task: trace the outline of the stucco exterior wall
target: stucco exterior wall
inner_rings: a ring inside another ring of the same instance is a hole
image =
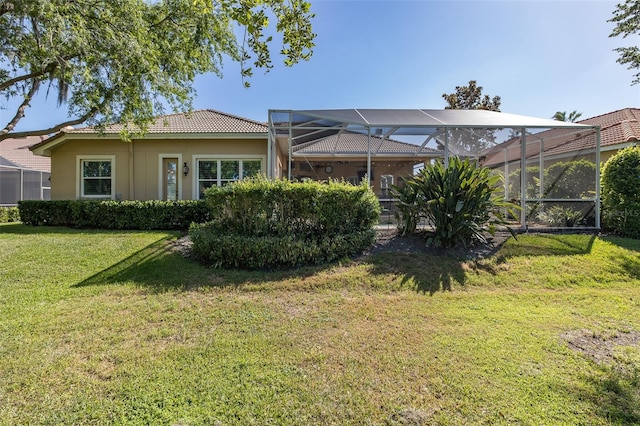
[[[51,153],[52,164],[51,191],[51,199],[82,199],[80,188],[80,160],[86,158],[94,159],[103,158],[113,159],[114,186],[112,198],[126,200],[148,200],[159,199],[161,195],[162,177],[160,173],[163,157],[179,159],[177,178],[178,199],[190,199],[197,198],[197,193],[194,189],[197,185],[197,161],[204,158],[239,159],[260,159],[263,173],[267,173],[267,137],[263,139],[138,139],[131,142],[124,142],[117,138],[71,139],[53,149]],[[190,170],[187,176],[183,176],[182,169],[185,162]]]

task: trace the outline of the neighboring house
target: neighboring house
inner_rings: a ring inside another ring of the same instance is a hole
[[[123,142],[120,137],[122,125],[108,125],[101,135],[93,128],[68,129],[32,147],[33,153],[51,158],[51,199],[119,199],[141,200],[164,199],[174,200],[202,198],[205,189],[211,186],[221,186],[250,175],[263,174],[272,177],[310,178],[317,180],[332,178],[349,180],[356,183],[363,178],[368,156],[362,156],[362,146],[367,147],[366,138],[359,134],[343,134],[339,137],[317,139],[295,149],[292,153],[291,176],[288,169],[289,153],[286,147],[270,145],[267,124],[213,110],[198,110],[190,113],[161,116],[148,129],[144,137],[132,138],[131,142]],[[439,155],[436,151],[426,150],[419,156],[398,156],[399,152],[414,152],[418,148],[411,144],[377,138],[374,156],[372,185],[380,197],[386,196],[390,186],[402,176],[412,175],[414,166]]]
[[[40,199],[49,199],[50,177],[50,159],[35,155],[30,151],[30,147],[44,140],[39,135],[22,138],[9,138],[0,142],[0,205],[10,206],[16,205],[19,200]]]
[[[556,128],[527,136],[527,158],[529,164],[535,164],[540,158],[540,152],[543,152],[544,161],[547,166],[553,162],[586,159],[592,162],[596,161],[596,132],[591,132],[560,133]],[[625,108],[615,111],[580,121],[576,123],[600,127],[600,160],[602,164],[623,148],[637,144],[640,140],[640,108]],[[489,150],[482,160],[482,164],[490,167],[501,166],[505,163],[519,163],[521,155],[519,146],[520,138],[516,137]],[[542,146],[537,142],[541,140]]]

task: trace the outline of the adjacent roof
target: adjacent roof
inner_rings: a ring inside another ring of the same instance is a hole
[[[229,137],[233,135],[239,137],[258,137],[266,139],[268,126],[264,123],[210,109],[159,116],[148,128],[144,137],[167,137],[184,137],[188,135],[192,137]],[[65,129],[47,140],[32,147],[31,150],[38,155],[50,156],[52,148],[64,142],[69,138],[76,137],[85,137],[89,135],[112,137],[118,137],[124,128],[124,124],[110,124],[101,133],[95,127],[87,127],[75,129],[71,128]]]
[[[154,123],[150,125],[146,133],[151,134],[188,133],[267,133],[267,127],[266,123],[259,122],[210,109],[198,110],[185,113],[181,113],[159,116]],[[112,134],[119,134],[124,128],[124,124],[112,124],[105,128],[103,133]],[[73,133],[94,134],[98,133],[94,128],[88,127],[67,131],[67,133]]]
[[[369,144],[371,145],[371,152],[373,156],[409,156],[432,157],[441,156],[442,152],[429,148],[422,148],[416,145],[391,139],[387,139],[372,135],[370,142],[366,134],[346,131],[297,145],[292,147],[292,154],[294,157],[301,156],[307,157],[314,156],[341,156],[356,155],[361,157],[363,151],[367,153]]]
[[[600,144],[601,150],[605,150],[609,147],[614,150],[620,145],[626,145],[640,141],[640,108],[627,108],[579,121],[578,124],[601,127],[601,137]],[[544,156],[549,157],[555,156],[559,157],[571,155],[582,155],[595,152],[596,144],[596,135],[594,131],[565,134],[555,129],[537,133],[533,136],[528,137],[527,158],[536,158],[540,151],[538,141],[544,141]],[[485,165],[494,165],[504,163],[506,148],[508,161],[518,161],[520,157],[520,150],[515,148],[519,145],[519,139],[516,138],[497,146],[489,151],[486,155]]]
[[[6,139],[0,142],[0,164],[16,166],[39,171],[50,172],[50,159],[45,157],[35,155],[28,149],[32,146],[42,142],[44,140],[39,136],[30,136],[23,138],[12,138]]]

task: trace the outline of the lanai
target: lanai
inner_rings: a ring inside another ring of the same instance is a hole
[[[505,175],[505,194],[510,198],[518,201],[522,208],[520,222],[522,228],[527,228],[527,208],[534,204],[538,205],[556,203],[587,203],[593,211],[593,227],[600,228],[599,193],[599,167],[595,167],[593,179],[587,186],[593,187],[593,196],[585,197],[583,193],[559,200],[544,198],[542,182],[535,197],[528,196],[526,190],[519,190],[528,186],[527,168],[533,164],[540,166],[540,177],[547,163],[545,159],[545,145],[552,144],[553,140],[537,138],[536,134],[551,129],[555,130],[553,138],[582,138],[587,133],[596,137],[596,166],[599,162],[600,127],[484,110],[381,109],[325,109],[321,110],[270,110],[268,118],[269,132],[269,173],[274,176],[283,171],[290,177],[292,161],[296,158],[296,147],[303,145],[312,145],[329,137],[339,138],[353,133],[366,136],[367,145],[357,152],[367,164],[367,180],[371,175],[371,163],[380,153],[374,142],[388,140],[401,141],[410,144],[413,148],[397,155],[420,157],[435,153],[447,163],[451,155],[475,158],[482,162],[485,155],[505,145],[505,152],[519,151],[517,170],[512,160],[505,156],[505,163],[494,168]],[[518,171],[518,194],[514,194],[510,178]],[[279,170],[276,159],[286,155],[287,167]],[[335,151],[324,154],[338,156],[341,152]]]

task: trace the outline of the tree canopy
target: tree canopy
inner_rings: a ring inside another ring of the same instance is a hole
[[[497,96],[491,97],[482,93],[483,87],[477,85],[476,80],[470,80],[468,86],[456,86],[455,93],[441,95],[447,103],[446,109],[474,109],[487,110],[500,112],[501,97]],[[486,129],[451,129],[449,139],[450,152],[455,155],[466,156],[477,156],[484,150],[492,146],[495,142],[495,131]]]
[[[607,22],[612,22],[616,24],[615,28],[610,35],[610,37],[622,36],[624,38],[636,34],[640,34],[640,0],[627,0],[623,3],[617,4],[613,14],[614,16]],[[629,46],[615,49],[620,55],[617,61],[618,63],[628,65],[628,69],[640,70],[640,48],[637,46]],[[631,85],[640,83],[640,71],[634,75],[634,79]]]
[[[9,137],[50,134],[70,125],[85,123],[99,127],[112,122],[131,123],[130,131],[143,131],[155,116],[163,113],[165,104],[175,111],[191,109],[194,93],[193,82],[197,75],[211,72],[220,77],[224,58],[239,62],[245,86],[255,69],[269,70],[273,65],[271,55],[273,36],[269,26],[271,20],[276,20],[275,32],[282,37],[280,51],[285,65],[290,66],[311,57],[315,37],[311,24],[313,17],[309,3],[302,0],[72,0],[0,0],[0,94],[3,98],[0,109],[14,108],[7,115],[9,121],[0,123],[0,141]],[[69,120],[51,127],[24,132],[13,131],[38,92],[57,95],[58,106],[67,105]]]
[[[476,80],[470,80],[468,86],[456,86],[455,93],[449,94],[443,94],[442,96],[448,104],[444,109],[476,109],[496,111],[500,111],[501,98],[498,96],[491,97],[482,94],[483,86],[478,86]]]

